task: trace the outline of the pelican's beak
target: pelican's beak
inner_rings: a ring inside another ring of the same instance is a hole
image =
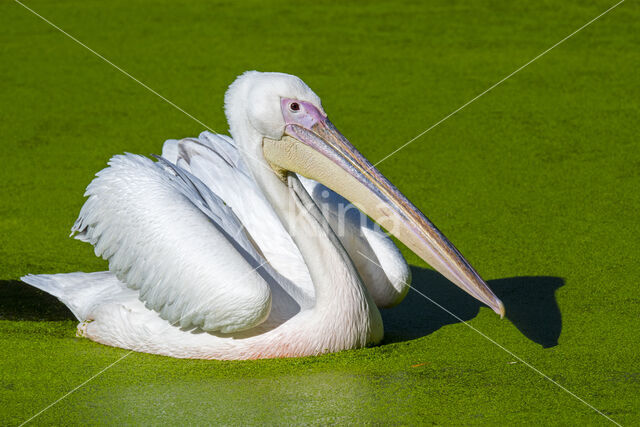
[[[467,293],[487,305],[503,318],[505,313],[504,306],[470,264],[439,230],[339,132],[323,113],[310,103],[297,101],[297,110],[289,111],[292,100],[284,99],[282,105],[286,123],[284,135],[280,140],[263,139],[263,151],[266,159],[277,172],[291,171],[322,183],[350,201],[371,218],[385,228],[430,265]]]

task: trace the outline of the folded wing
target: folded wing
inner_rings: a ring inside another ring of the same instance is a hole
[[[126,286],[139,291],[139,297],[147,307],[156,311],[170,323],[186,328],[198,328],[208,331],[232,332],[251,328],[263,322],[269,314],[271,307],[271,292],[262,267],[265,261],[252,244],[242,224],[225,203],[197,178],[173,164],[162,159],[156,163],[145,157],[128,154],[111,158],[108,168],[101,171],[88,187],[85,194],[88,198],[72,230],[78,239],[94,244],[96,254],[108,260],[110,269]]]
[[[243,161],[233,140],[227,136],[203,132],[196,138],[166,141],[163,147],[163,156],[196,176],[227,203],[240,219],[263,253],[276,270],[295,283],[307,294],[313,295],[313,289],[307,269],[298,249],[263,196]],[[411,279],[410,269],[402,255],[391,239],[365,215],[347,200],[318,182],[300,176],[301,181],[324,215],[341,241],[377,305],[381,307],[388,307],[399,303],[407,293]]]
[[[197,138],[186,138],[182,140],[170,140],[165,142],[162,153],[164,157],[195,176],[214,193],[219,196],[234,213],[246,229],[252,240],[273,268],[297,287],[308,299],[312,299],[314,294],[313,287],[307,267],[298,249],[282,224],[276,213],[264,196],[241,157],[232,139],[226,136],[204,132]]]

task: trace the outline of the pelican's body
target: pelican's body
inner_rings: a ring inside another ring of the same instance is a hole
[[[193,358],[237,359],[304,356],[355,348],[377,343],[383,338],[383,327],[378,308],[399,304],[409,289],[410,271],[400,252],[388,237],[337,193],[355,202],[366,213],[384,226],[453,282],[500,313],[504,312],[501,304],[462,256],[408,200],[366,161],[326,118],[318,97],[297,77],[276,73],[247,72],[233,83],[224,100],[233,139],[205,131],[199,138],[166,141],[159,162],[131,154],[114,157],[87,189],[87,200],[73,229],[78,239],[94,244],[97,255],[109,260],[109,272],[26,276],[23,280],[60,298],[80,320],[77,333],[100,343],[150,353]]]

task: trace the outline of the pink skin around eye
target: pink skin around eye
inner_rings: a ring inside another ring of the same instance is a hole
[[[309,129],[318,122],[322,122],[326,120],[326,116],[322,113],[311,103],[288,98],[283,98],[281,101],[281,107],[286,125],[296,124],[305,128]],[[300,106],[298,111],[292,111],[290,107],[291,103],[296,103]]]

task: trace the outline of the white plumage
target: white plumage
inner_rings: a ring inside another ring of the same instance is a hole
[[[72,230],[76,238],[94,244],[96,255],[109,260],[109,272],[25,276],[22,280],[56,296],[69,307],[79,320],[78,333],[104,344],[179,357],[231,359],[299,355],[279,352],[270,355],[262,346],[257,353],[256,341],[272,342],[263,332],[258,339],[242,342],[235,339],[253,334],[223,335],[260,326],[260,332],[280,325],[279,337],[289,329],[281,324],[313,306],[314,294],[310,276],[300,252],[251,177],[230,138],[204,131],[199,138],[166,141],[163,147],[163,161],[154,163],[146,157],[130,154],[114,156],[87,189],[88,198]],[[409,277],[409,267],[389,238],[366,220],[365,225],[373,242],[386,241],[395,249],[393,267],[389,274],[401,283]],[[368,241],[366,236],[345,236],[356,251],[358,241]],[[350,233],[361,227],[352,215],[347,226]],[[336,194],[325,208],[329,211],[338,209]],[[304,179],[312,195],[318,183]],[[280,297],[272,310],[272,288]]]
[[[382,340],[382,323],[376,306],[392,306],[401,301],[408,289],[411,271],[397,248],[387,236],[340,195],[312,179],[318,161],[314,154],[301,156],[288,146],[274,155],[268,146],[293,141],[292,135],[300,127],[324,138],[315,149],[329,153],[324,145],[348,147],[325,117],[318,97],[299,79],[285,74],[247,72],[231,86],[224,100],[233,138],[204,131],[198,138],[165,141],[159,161],[132,154],[115,156],[86,189],[87,200],[71,232],[77,238],[95,245],[95,254],[109,260],[109,272],[24,276],[23,280],[58,297],[80,321],[78,333],[102,344],[177,357],[232,359],[299,356],[359,347]],[[339,174],[344,170],[357,179],[363,174],[337,162]],[[360,197],[362,190],[355,184],[345,187],[345,192]],[[394,206],[381,191],[371,187],[378,200]],[[313,137],[294,139],[314,148]],[[386,183],[369,177],[381,189]],[[294,162],[288,170],[278,163]],[[354,148],[356,162],[363,162]],[[363,207],[371,200],[363,196]],[[351,150],[343,158],[351,159]]]

